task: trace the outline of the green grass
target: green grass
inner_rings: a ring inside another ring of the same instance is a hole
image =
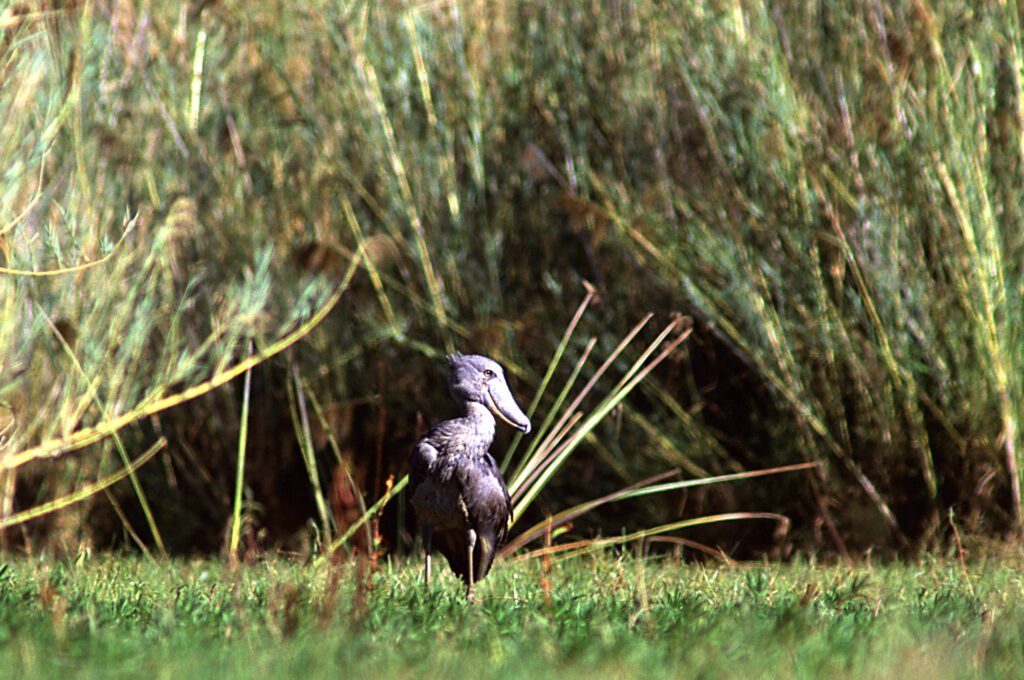
[[[455,580],[446,574],[431,593],[424,592],[417,564],[385,565],[367,578],[350,566],[313,568],[291,559],[274,559],[231,570],[221,561],[150,562],[133,558],[83,556],[77,563],[21,560],[8,561],[0,575],[0,664],[11,677],[137,677],[150,674],[159,677],[580,677],[612,673],[619,677],[903,677],[914,678],[1001,677],[1024,664],[1024,584],[1018,559],[962,566],[956,561],[929,560],[914,564],[850,568],[807,565],[704,567],[661,560],[603,556],[544,565],[539,561],[501,564],[481,587],[477,605],[467,605]]]

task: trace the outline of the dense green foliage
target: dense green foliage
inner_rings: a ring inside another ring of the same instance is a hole
[[[967,531],[1002,536],[1020,530],[1024,256],[1021,191],[1024,186],[1024,58],[1019,9],[1014,2],[494,2],[178,3],[101,0],[36,11],[30,3],[0,1],[0,315],[0,519],[109,476],[166,436],[160,456],[107,494],[3,540],[23,546],[133,543],[173,551],[217,551],[233,523],[251,548],[330,537],[404,471],[405,454],[425,424],[450,414],[436,359],[453,348],[492,354],[509,367],[515,391],[528,401],[589,279],[601,296],[566,349],[574,360],[592,335],[603,358],[645,311],[692,316],[695,334],[599,427],[542,496],[532,519],[676,466],[692,477],[814,460],[821,471],[590,515],[577,523],[578,532],[630,530],[701,513],[761,509],[791,516],[793,533],[781,539],[703,534],[708,543],[764,549],[909,548],[943,541],[952,517]],[[186,402],[187,390],[227,375],[251,350],[287,349],[255,370],[250,394],[239,379]],[[325,305],[343,280],[341,303],[301,342],[285,337]],[[407,544],[401,502],[388,509],[381,533],[391,546]],[[631,347],[594,393],[607,392],[637,354]],[[245,483],[234,496],[237,459],[246,442]],[[541,414],[570,373],[570,360],[557,373]],[[46,458],[59,447],[74,447],[56,462]],[[118,437],[89,438],[92,426]]]
[[[583,677],[609,673],[626,678],[693,677],[899,677],[914,678],[1003,677],[1024,662],[1024,589],[1017,564],[990,563],[967,567],[940,561],[898,566],[845,568],[796,564],[784,567],[695,567],[668,561],[605,557],[564,561],[546,572],[540,563],[502,564],[481,586],[479,603],[467,605],[454,578],[446,576],[427,594],[418,568],[385,566],[380,572],[361,576],[355,568],[316,568],[278,559],[228,571],[222,563],[199,561],[152,564],[136,559],[86,557],[77,562],[14,561],[6,564],[0,577],[0,665],[8,676],[28,679],[66,676],[116,678],[150,674],[174,677],[362,677],[431,676],[492,678]]]

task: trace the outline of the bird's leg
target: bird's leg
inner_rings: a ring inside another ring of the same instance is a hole
[[[468,529],[467,534],[468,577],[467,601],[474,602],[474,597],[473,589],[474,583],[474,551],[477,538],[476,532],[472,529]]]
[[[432,527],[425,525],[422,527],[422,531],[425,553],[425,567],[424,578],[426,591],[429,591],[430,585],[431,561]]]

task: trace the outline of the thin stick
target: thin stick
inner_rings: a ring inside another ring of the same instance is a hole
[[[246,369],[243,393],[243,400],[239,434],[235,486],[232,517],[232,526],[229,547],[229,556],[232,561],[236,561],[241,529],[241,511],[244,481],[244,475],[247,446],[251,387],[251,378],[252,366]],[[247,355],[251,359],[253,351],[253,341],[249,339]]]
[[[289,392],[294,395],[300,431],[296,429],[296,434],[299,439],[300,450],[314,494],[314,498],[321,524],[325,543],[329,545],[332,541],[331,517],[327,509],[327,505],[316,462],[304,390],[296,361],[291,361],[293,384],[293,390]]]
[[[317,560],[317,564],[333,553],[343,545],[369,520],[381,512],[388,502],[406,487],[410,479],[406,474],[396,483],[391,486],[390,479],[383,496],[368,509],[359,520],[348,527],[346,531],[331,544]]]

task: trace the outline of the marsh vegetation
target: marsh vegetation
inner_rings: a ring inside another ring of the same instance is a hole
[[[736,556],[909,554],[952,546],[957,533],[996,540],[1017,536],[1022,526],[1021,469],[1022,120],[1020,15],[1015,4],[948,2],[930,3],[362,3],[2,3],[0,13],[0,169],[0,401],[0,535],[7,550],[32,554],[121,547],[150,554],[258,554],[278,548],[318,555],[337,545],[378,555],[400,554],[411,544],[402,481],[407,451],[428,424],[451,415],[439,367],[454,348],[495,356],[506,366],[517,393],[536,396],[529,411],[564,434],[539,460],[529,442],[498,441],[496,455],[509,472],[535,472],[518,520],[542,541],[544,518],[637,485],[731,475],[739,481],[606,502],[546,533],[554,542],[616,536],[710,516],[766,512],[786,518],[670,535]],[[751,471],[802,464],[814,467],[764,481],[742,480]],[[558,463],[537,473],[528,460]]]

